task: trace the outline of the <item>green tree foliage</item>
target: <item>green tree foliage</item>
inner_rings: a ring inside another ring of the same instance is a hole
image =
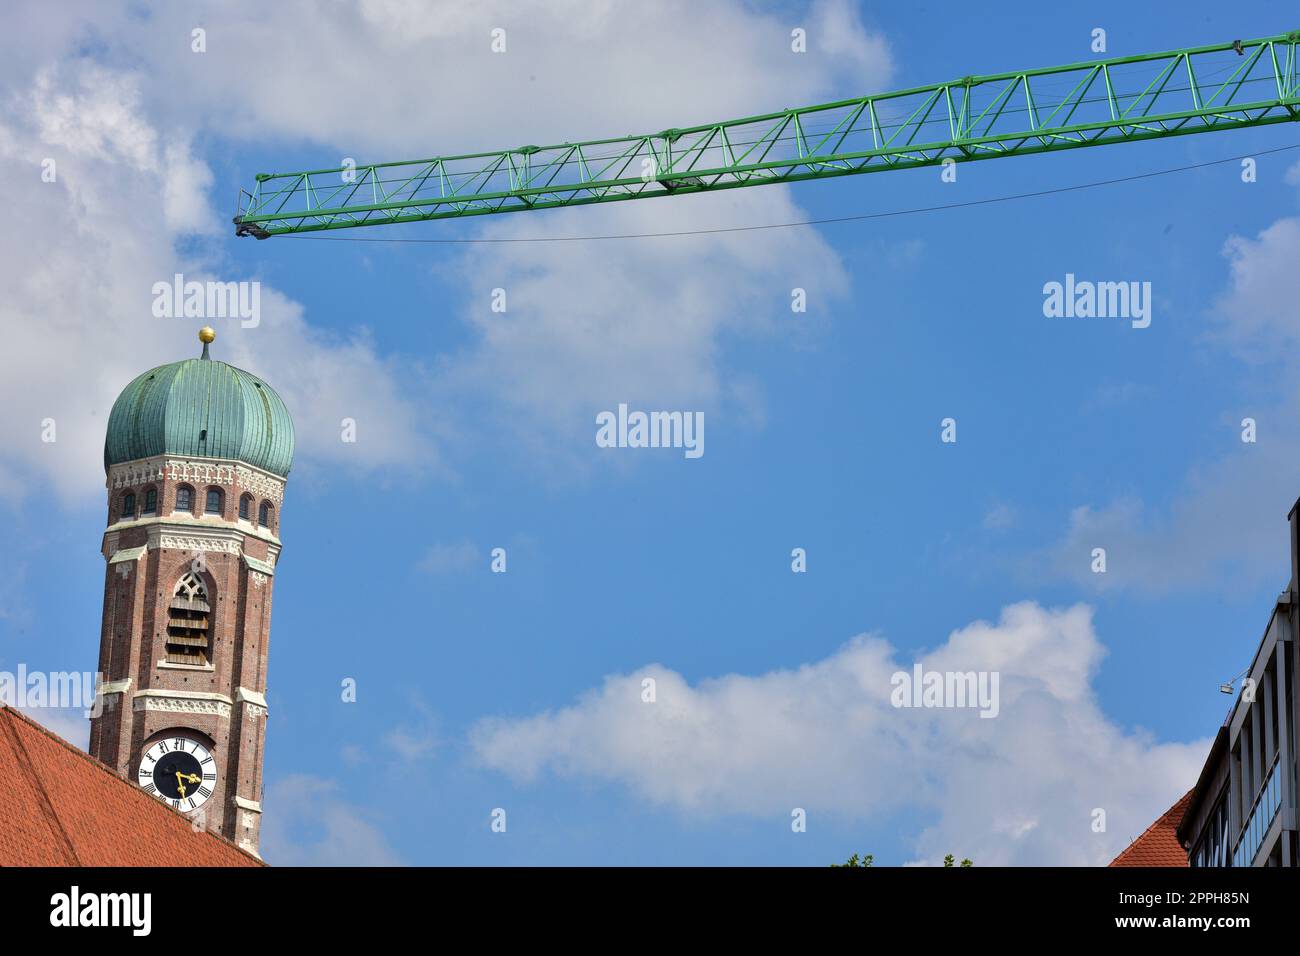
[[[874,856],[870,854],[860,856],[855,853],[843,864],[831,864],[831,868],[846,867],[858,868],[863,867],[872,867],[874,862]],[[964,867],[973,867],[973,862],[969,859],[964,857],[958,865],[953,854],[947,854],[942,864],[944,868],[957,866]]]

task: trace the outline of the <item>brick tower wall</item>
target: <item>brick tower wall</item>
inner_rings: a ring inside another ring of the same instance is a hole
[[[201,824],[256,852],[260,837],[262,774],[267,711],[265,697],[274,566],[281,550],[278,532],[284,480],[238,462],[164,457],[114,465],[108,475],[108,523],[103,542],[106,569],[100,657],[102,712],[91,720],[90,754],[134,782],[141,754],[157,739],[180,729],[194,732],[208,744],[219,765],[214,795],[194,815]],[[202,579],[209,601],[210,660],[206,667],[167,663],[165,648],[169,607],[178,581],[189,570]],[[221,514],[205,514],[207,491],[215,487],[223,493]],[[192,490],[190,510],[176,511],[176,492],[184,486]],[[155,514],[141,514],[149,488],[158,492]],[[136,515],[121,513],[126,493],[135,494]],[[249,521],[239,518],[240,498],[250,494]],[[257,524],[262,502],[270,506],[267,527]]]

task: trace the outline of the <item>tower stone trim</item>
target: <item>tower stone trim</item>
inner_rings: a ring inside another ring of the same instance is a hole
[[[283,503],[285,482],[279,476],[243,463],[233,463],[218,459],[186,458],[162,456],[109,466],[106,486],[113,490],[120,490],[139,485],[166,480],[178,483],[196,483],[225,486],[237,485],[259,497],[268,499],[279,505]]]
[[[133,706],[136,711],[155,711],[171,713],[198,714],[214,715],[229,719],[232,713],[232,701],[223,695],[176,691],[140,690],[133,696]]]
[[[159,531],[157,547],[175,550],[196,552],[242,554],[242,542],[237,539],[222,536],[205,534],[169,534]]]
[[[265,696],[261,693],[241,687],[236,691],[235,702],[244,704],[247,715],[251,718],[264,718],[268,716],[269,712]]]

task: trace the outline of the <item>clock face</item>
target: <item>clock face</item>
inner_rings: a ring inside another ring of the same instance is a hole
[[[170,804],[173,808],[186,812],[198,810],[212,795],[217,780],[217,765],[215,759],[205,746],[192,737],[176,735],[158,740],[142,755],[138,771],[138,784],[142,789]]]

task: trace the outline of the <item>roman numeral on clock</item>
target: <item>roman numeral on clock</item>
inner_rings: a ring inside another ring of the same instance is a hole
[[[206,798],[211,795],[212,791],[210,789],[201,786],[198,791],[198,794],[203,797]],[[191,803],[193,802],[191,799]]]
[[[156,786],[152,782],[143,786],[144,792],[151,794],[155,794],[157,790]]]

